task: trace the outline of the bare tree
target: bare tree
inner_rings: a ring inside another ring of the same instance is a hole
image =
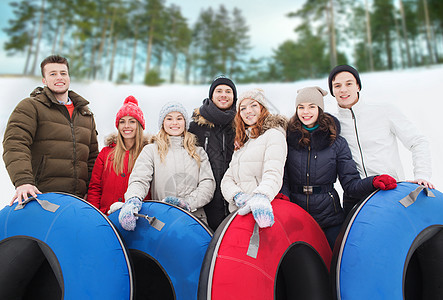
[[[410,51],[408,34],[406,24],[405,14],[404,12],[403,1],[401,0],[399,0],[399,4],[401,16],[402,26],[403,35],[404,45],[405,43],[407,57],[408,67],[412,67],[412,63]]]
[[[34,55],[34,61],[31,68],[30,74],[35,74],[35,70],[37,63],[38,56],[39,54],[39,50],[42,32],[43,31],[44,15],[45,0],[42,0],[41,8],[40,13],[40,18],[38,28],[37,38],[36,45],[36,49]]]
[[[374,71],[373,53],[372,48],[372,35],[371,28],[370,15],[369,11],[368,0],[365,0],[365,7],[366,25],[367,43],[367,47],[369,59],[369,67],[370,71]]]

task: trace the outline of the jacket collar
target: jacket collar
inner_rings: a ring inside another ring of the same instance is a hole
[[[338,116],[341,117],[346,117],[348,118],[352,116],[351,109],[343,108],[341,108],[337,103]],[[364,104],[360,97],[359,101],[352,106],[352,110],[354,113],[358,112],[362,110],[364,106]]]
[[[46,86],[42,87],[38,87],[34,89],[30,96],[35,98],[42,103],[49,107],[50,106],[54,104],[59,104],[59,102],[56,98],[52,91]],[[85,106],[89,104],[89,102],[82,97],[76,93],[70,90],[69,92],[68,90],[68,95],[75,107],[80,107]]]

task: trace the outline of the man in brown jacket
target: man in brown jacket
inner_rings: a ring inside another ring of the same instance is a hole
[[[98,153],[97,133],[93,115],[86,104],[90,103],[69,89],[70,82],[68,61],[63,57],[56,55],[51,55],[41,62],[42,81],[45,87],[37,87],[30,96],[19,103],[11,114],[5,131],[3,143],[3,159],[12,182],[16,188],[11,204],[16,200],[20,203],[30,196],[36,197],[38,193],[53,192],[64,192],[84,197],[86,193],[93,166]]]

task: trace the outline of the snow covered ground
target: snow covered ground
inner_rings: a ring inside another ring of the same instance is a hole
[[[433,165],[433,174],[432,181],[439,190],[443,190],[443,136],[442,115],[441,111],[443,99],[442,92],[443,65],[426,68],[420,68],[397,71],[367,73],[361,74],[362,85],[361,98],[368,102],[391,103],[399,109],[429,138]],[[115,114],[122,104],[126,96],[133,95],[139,100],[139,104],[145,115],[147,132],[155,134],[158,130],[158,114],[161,107],[168,101],[179,101],[183,103],[191,115],[193,108],[200,106],[202,100],[208,96],[209,85],[163,85],[159,87],[148,87],[141,85],[118,85],[107,82],[87,82],[71,81],[71,88],[91,102],[90,107],[94,113],[99,135],[100,149],[103,145],[104,137],[115,131]],[[327,78],[289,83],[255,84],[237,85],[238,93],[254,87],[259,87],[263,89],[272,104],[276,108],[275,112],[291,117],[295,110],[294,104],[297,90],[309,86],[319,86],[328,90]],[[0,103],[0,135],[2,139],[7,121],[11,112],[19,101],[27,96],[37,86],[42,85],[41,80],[34,78],[8,77],[0,77],[0,90],[4,93]],[[1,191],[0,208],[9,203],[14,191],[2,159],[0,161],[0,187]],[[412,178],[412,162],[410,152],[401,146],[400,154],[408,180]],[[334,98],[329,95],[325,97],[325,110],[334,113],[336,109],[336,103]]]

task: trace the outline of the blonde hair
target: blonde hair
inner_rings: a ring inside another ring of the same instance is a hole
[[[197,140],[195,135],[189,132],[185,128],[183,135],[184,136],[183,143],[184,148],[193,159],[195,159],[200,168],[201,159],[197,152],[197,145],[196,147]],[[160,162],[164,162],[169,149],[170,142],[169,135],[162,127],[158,133],[154,138],[156,142],[158,151],[160,158]]]
[[[117,140],[116,145],[109,154],[108,158],[105,164],[105,170],[108,166],[108,161],[112,159],[112,168],[117,175],[121,174],[124,170],[124,161],[126,153],[129,150],[128,168],[128,172],[131,172],[134,165],[135,161],[142,150],[144,146],[144,142],[143,129],[140,123],[137,121],[137,127],[136,131],[135,142],[133,146],[128,150],[125,145],[123,138],[119,132],[117,135]]]

